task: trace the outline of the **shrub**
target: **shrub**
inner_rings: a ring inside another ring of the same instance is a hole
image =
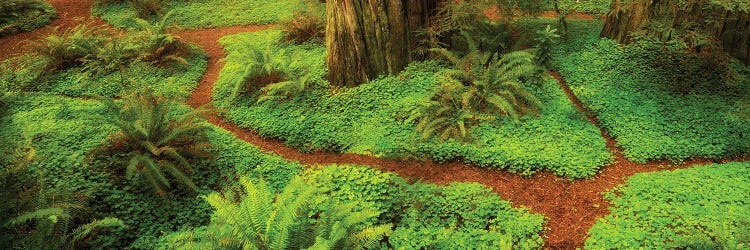
[[[287,100],[301,94],[310,87],[311,82],[310,77],[306,72],[305,75],[293,77],[289,80],[284,81],[270,84],[262,88],[262,93],[260,97],[257,102],[258,103],[269,101]]]
[[[316,208],[311,202],[317,191],[309,186],[300,178],[295,178],[279,194],[275,194],[262,182],[255,183],[243,177],[241,181],[245,193],[237,204],[235,200],[240,198],[228,192],[224,196],[214,193],[205,197],[216,210],[213,215],[212,222],[201,235],[194,237],[201,242],[195,242],[192,236],[188,237],[184,248],[217,248],[233,246],[254,249],[339,249],[368,248],[373,247],[382,237],[390,232],[391,225],[370,226],[366,223],[378,214],[372,210],[352,211],[354,205],[329,202]]]
[[[528,52],[520,51],[503,55],[500,60],[485,67],[488,55],[483,54],[472,45],[472,51],[466,55],[459,58],[456,54],[445,49],[438,49],[434,50],[445,58],[451,63],[453,68],[443,70],[437,73],[442,81],[440,88],[430,101],[414,111],[412,118],[418,120],[417,132],[421,133],[423,141],[438,133],[441,140],[452,138],[466,141],[469,136],[470,127],[480,122],[495,119],[495,115],[506,115],[518,121],[524,113],[541,105],[540,101],[523,87],[522,82],[532,80],[538,71],[537,66],[533,62],[534,56]]]
[[[287,77],[287,69],[289,65],[289,59],[284,51],[276,52],[269,47],[267,47],[263,50],[253,48],[249,50],[249,58],[244,69],[243,80],[235,83],[229,99],[230,102],[242,95],[254,93],[260,89],[270,84],[284,81]]]
[[[191,167],[188,157],[205,157],[209,155],[205,150],[208,146],[205,123],[196,119],[202,110],[196,110],[174,118],[170,118],[170,108],[172,104],[164,99],[153,96],[149,91],[140,91],[126,98],[122,107],[111,100],[105,102],[110,110],[118,115],[115,119],[103,118],[106,122],[118,127],[122,131],[110,140],[116,150],[123,150],[127,153],[125,173],[128,178],[138,173],[142,178],[148,181],[158,194],[163,196],[171,185],[162,172],[165,171],[194,192],[197,188],[189,176]]]
[[[170,33],[169,29],[173,27],[171,18],[173,12],[170,12],[162,17],[160,21],[151,23],[143,19],[136,19],[136,26],[137,32],[132,35],[133,43],[140,45],[138,59],[156,64],[161,64],[169,62],[175,62],[185,65],[189,64],[186,59],[191,52],[186,43],[182,42],[180,37]]]
[[[33,51],[43,57],[47,62],[47,69],[50,71],[59,70],[80,65],[87,60],[92,60],[101,47],[105,45],[109,39],[106,34],[107,30],[103,27],[90,27],[84,24],[57,34],[50,35],[38,42],[34,42],[33,47]]]
[[[282,35],[279,30],[226,36],[221,41],[228,53],[227,62],[216,85],[212,101],[215,107],[225,112],[226,117],[241,127],[253,129],[264,136],[281,139],[288,145],[303,150],[328,150],[397,158],[409,157],[428,158],[439,161],[463,160],[481,167],[504,169],[514,172],[530,174],[540,170],[549,170],[559,175],[574,178],[581,178],[593,176],[600,167],[610,163],[611,156],[599,129],[592,125],[582,113],[578,112],[553,78],[546,76],[540,86],[528,80],[522,85],[542,102],[539,116],[526,115],[521,123],[497,114],[498,119],[471,128],[476,139],[473,143],[461,143],[449,140],[421,142],[415,132],[415,123],[407,120],[411,111],[421,103],[425,103],[435,94],[439,81],[437,73],[446,67],[436,61],[414,62],[398,75],[379,78],[356,88],[335,90],[326,87],[321,79],[325,72],[324,60],[325,48],[317,44],[295,45],[278,43]],[[274,55],[284,51],[303,55],[301,60],[291,63],[294,71],[309,71],[316,84],[302,95],[277,103],[263,102],[259,104],[248,97],[228,104],[228,98],[235,83],[242,81],[250,49],[271,46]]]
[[[36,249],[61,249],[65,248],[72,249],[83,247],[86,242],[95,236],[96,232],[104,229],[121,228],[126,227],[121,220],[109,217],[99,220],[94,220],[89,223],[76,226],[85,214],[90,194],[83,192],[74,192],[68,188],[47,189],[45,182],[38,181],[31,190],[23,190],[19,193],[13,193],[18,197],[13,197],[7,202],[12,202],[25,199],[30,199],[28,208],[19,205],[15,208],[24,212],[4,222],[3,226],[17,228],[17,234],[23,234],[22,238],[12,243],[13,247]],[[23,198],[24,194],[32,193],[30,197]],[[3,178],[7,177],[4,171]]]
[[[297,11],[294,17],[289,20],[282,23],[282,28],[284,31],[284,41],[299,44],[311,41],[321,42],[325,37],[325,31],[326,27],[325,18],[325,12],[321,13],[318,13],[320,9],[321,4],[314,0],[303,0],[306,6],[301,11]]]
[[[536,59],[539,64],[544,66],[551,69],[552,49],[553,45],[557,43],[560,37],[557,33],[557,29],[552,28],[548,24],[545,29],[537,31],[534,40],[534,44]]]

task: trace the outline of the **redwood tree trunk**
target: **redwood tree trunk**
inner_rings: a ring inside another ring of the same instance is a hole
[[[663,23],[668,27],[676,29],[685,29],[689,24],[693,30],[697,22],[699,30],[716,38],[727,53],[746,62],[750,62],[750,13],[744,12],[733,12],[716,8],[708,8],[707,0],[688,0],[681,4],[676,4],[677,0],[613,0],[610,13],[607,17],[601,36],[610,38],[622,43],[629,43],[632,32],[639,31],[650,21],[658,21]]]
[[[423,27],[427,24],[434,13],[438,1],[434,0],[327,0],[327,12],[326,45],[327,49],[326,64],[328,68],[328,79],[332,84],[340,86],[356,86],[375,78],[379,75],[393,75],[401,71],[412,59],[412,50],[416,44],[413,31]]]

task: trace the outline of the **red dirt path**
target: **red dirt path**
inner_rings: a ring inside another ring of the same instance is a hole
[[[76,26],[85,23],[92,25],[105,25],[104,21],[95,17],[90,17],[90,10],[93,4],[93,0],[81,0],[77,1],[63,0],[46,0],[57,9],[58,17],[48,25],[32,31],[15,34],[0,38],[0,61],[22,53],[26,51],[30,45],[29,41],[37,40],[55,32],[55,27],[59,27],[60,30],[65,30]]]
[[[458,162],[439,164],[430,161],[398,160],[379,159],[371,156],[325,152],[301,153],[295,149],[286,146],[279,140],[263,138],[257,134],[226,122],[215,112],[211,112],[206,117],[208,121],[233,133],[241,139],[257,146],[263,150],[276,153],[287,159],[299,161],[306,165],[345,164],[367,165],[382,170],[394,172],[406,178],[440,184],[468,181],[481,183],[490,187],[503,198],[512,202],[517,206],[526,206],[534,212],[543,214],[549,219],[545,235],[546,249],[574,249],[583,245],[588,230],[597,219],[607,214],[609,205],[602,197],[600,193],[623,183],[630,176],[637,173],[658,171],[665,169],[683,168],[711,163],[714,161],[702,159],[690,160],[674,166],[669,162],[653,162],[646,164],[636,164],[625,159],[616,146],[616,142],[602,129],[602,135],[607,141],[608,149],[614,154],[615,162],[610,166],[604,167],[600,173],[591,179],[573,181],[555,176],[549,172],[542,172],[528,178],[498,170],[474,167]],[[181,31],[177,33],[185,40],[202,46],[210,56],[208,68],[198,87],[188,99],[188,104],[197,107],[209,104],[213,87],[223,63],[218,60],[225,57],[225,51],[217,42],[220,37],[242,32],[251,32],[265,29],[271,26],[243,26],[237,27]],[[76,17],[88,17],[92,0],[78,1],[50,0],[61,16],[49,26],[33,31],[10,36],[0,39],[0,60],[24,51],[23,41],[37,39],[53,31],[52,26],[59,26],[66,28],[73,27],[85,21],[89,22],[102,23],[99,19],[84,20]],[[592,123],[598,126],[597,120],[586,111],[580,101],[570,90],[559,75],[553,72],[562,89],[581,112],[584,112]]]
[[[211,112],[206,117],[208,121],[233,133],[241,139],[257,146],[263,150],[276,153],[287,159],[298,161],[306,165],[349,164],[366,165],[386,171],[394,172],[405,178],[440,184],[469,181],[483,184],[490,187],[503,198],[512,202],[517,206],[521,205],[530,208],[532,212],[542,213],[549,219],[545,235],[546,249],[573,249],[583,246],[589,228],[595,223],[596,219],[608,214],[608,204],[602,197],[600,193],[623,183],[630,176],[637,173],[687,167],[712,163],[712,161],[703,159],[690,160],[676,166],[669,162],[654,162],[647,164],[637,164],[629,161],[623,157],[615,146],[616,142],[602,130],[602,134],[607,140],[608,148],[615,154],[615,163],[603,169],[600,173],[590,180],[571,181],[548,172],[539,173],[529,178],[503,171],[476,167],[460,162],[441,164],[411,160],[392,160],[363,155],[325,152],[302,153],[285,145],[280,140],[264,138],[253,132],[226,121],[215,112]],[[217,80],[221,65],[210,63],[206,74],[197,90],[189,99],[188,103],[195,108],[209,104],[211,92],[205,90],[213,87],[213,83]],[[221,35],[213,33],[213,42],[204,40],[202,44],[212,58],[223,58],[225,52],[216,41]],[[553,72],[561,87],[571,99],[578,109],[585,113],[592,123],[597,124],[596,120],[589,115],[558,74]]]

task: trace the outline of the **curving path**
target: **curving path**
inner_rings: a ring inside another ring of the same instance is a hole
[[[573,181],[556,176],[549,172],[542,172],[528,178],[505,171],[474,167],[460,162],[441,164],[429,161],[383,159],[365,155],[322,152],[302,153],[295,149],[287,146],[280,140],[265,138],[252,131],[246,130],[226,121],[210,108],[211,93],[223,64],[217,58],[224,58],[225,52],[218,43],[218,39],[239,30],[256,31],[271,27],[269,26],[236,27],[185,31],[179,34],[182,38],[199,44],[206,50],[210,57],[208,69],[196,91],[189,97],[188,104],[195,108],[208,106],[212,111],[205,116],[208,121],[231,132],[243,140],[255,145],[265,151],[276,153],[289,160],[295,160],[307,165],[348,164],[367,165],[381,170],[394,172],[405,178],[440,184],[446,184],[452,182],[477,182],[490,187],[503,198],[516,204],[530,208],[533,212],[542,213],[549,219],[545,239],[548,249],[573,249],[583,246],[589,228],[595,223],[596,219],[608,214],[608,204],[603,198],[600,193],[625,182],[627,178],[637,173],[658,171],[666,169],[685,168],[715,162],[709,159],[695,159],[676,165],[668,161],[659,161],[642,164],[633,163],[625,158],[616,146],[616,142],[601,128],[602,135],[607,141],[607,146],[615,157],[615,163],[605,168],[592,179]],[[552,76],[556,78],[562,89],[580,111],[585,113],[590,121],[598,127],[598,123],[572,92],[559,74],[551,72]],[[727,162],[731,160],[717,161],[716,162]]]
[[[239,127],[224,120],[210,107],[211,93],[224,63],[219,60],[225,57],[225,51],[218,43],[218,39],[224,36],[238,33],[259,31],[271,27],[269,24],[262,26],[244,26],[181,31],[177,33],[185,40],[202,46],[210,57],[207,70],[199,85],[186,102],[193,107],[207,107],[212,111],[205,116],[208,121],[233,133],[239,138],[257,146],[265,151],[276,153],[289,160],[295,160],[307,165],[346,164],[366,165],[386,171],[394,172],[406,178],[440,184],[469,181],[481,183],[490,187],[504,199],[511,201],[517,206],[522,205],[534,212],[544,214],[548,219],[545,241],[548,249],[573,249],[583,246],[589,228],[595,223],[596,219],[608,214],[609,205],[599,194],[625,182],[628,177],[636,173],[657,171],[667,169],[684,168],[716,162],[727,162],[733,159],[714,161],[703,159],[694,159],[675,165],[667,161],[658,161],[645,164],[636,164],[625,159],[616,146],[616,142],[601,128],[602,135],[607,141],[607,146],[616,158],[612,165],[603,168],[600,173],[591,179],[573,181],[556,176],[549,172],[542,172],[528,178],[502,171],[475,167],[459,162],[440,164],[429,161],[424,162],[412,160],[393,160],[376,158],[371,156],[325,152],[302,153],[285,145],[280,140],[263,138],[256,133]],[[60,16],[52,24],[34,31],[13,35],[0,39],[0,60],[22,53],[28,48],[26,41],[39,39],[53,32],[55,26],[65,29],[84,23],[104,24],[100,19],[88,17],[93,0],[79,1],[49,0],[57,8]],[[570,90],[559,74],[550,72],[558,81],[562,89],[580,111],[585,113],[590,121],[598,127],[598,122],[583,106],[580,101]]]

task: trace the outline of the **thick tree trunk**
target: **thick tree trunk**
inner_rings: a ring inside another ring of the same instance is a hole
[[[327,51],[326,62],[329,70],[328,79],[332,84],[340,86],[356,86],[383,74],[390,75],[399,73],[412,59],[412,50],[416,44],[413,31],[423,27],[428,23],[435,10],[438,1],[432,0],[327,0],[327,17],[326,40]]]
[[[613,0],[611,9],[602,32],[601,36],[610,38],[622,43],[629,43],[633,32],[641,30],[647,24],[652,21],[657,21],[663,23],[668,27],[680,30],[688,28],[699,30],[717,39],[725,52],[746,62],[750,62],[750,13],[744,12],[732,12],[715,8],[707,8],[708,4],[706,0],[689,0],[677,5],[675,0]]]

